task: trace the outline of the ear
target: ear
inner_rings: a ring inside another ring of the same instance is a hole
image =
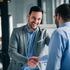
[[[58,12],[57,15],[57,20],[60,20],[60,16]]]
[[[29,14],[27,14],[27,18],[29,19]]]

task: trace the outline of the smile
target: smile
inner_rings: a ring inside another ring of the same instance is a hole
[[[37,25],[38,24],[33,23],[33,25]]]

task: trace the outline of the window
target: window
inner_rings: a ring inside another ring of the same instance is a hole
[[[9,30],[10,35],[10,37],[13,29],[13,19],[12,15],[9,15],[9,28],[10,32]]]
[[[43,24],[55,24],[53,16],[55,15],[55,8],[61,4],[65,3],[69,3],[69,0],[42,0],[42,8],[44,13],[43,14]],[[52,20],[51,18],[52,16]],[[50,22],[51,21],[53,22]]]
[[[51,35],[52,33],[56,28],[56,26],[55,21],[53,17],[55,14],[55,8],[60,5],[64,3],[69,3],[69,0],[42,0],[42,4],[43,14],[42,24],[40,24],[41,29],[42,28],[44,28],[48,29],[49,34]]]
[[[46,12],[47,14],[46,9],[46,2],[44,0],[43,5],[43,24],[47,24],[46,19]]]

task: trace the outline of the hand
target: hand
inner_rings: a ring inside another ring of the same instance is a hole
[[[37,62],[39,62],[39,57],[30,57],[29,60],[32,59],[36,61]]]
[[[38,57],[30,57],[27,62],[27,65],[32,68],[35,68],[38,64],[39,62]]]

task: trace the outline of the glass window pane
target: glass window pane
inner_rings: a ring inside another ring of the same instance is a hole
[[[43,5],[43,12],[46,12],[46,2],[44,0]]]
[[[9,31],[10,35],[10,37],[13,29],[13,19],[12,15],[9,15],[9,26],[10,30],[9,28],[10,32]]]
[[[43,24],[47,24],[46,19],[46,3],[47,2],[43,1]]]
[[[66,0],[66,3],[69,3],[69,0]]]
[[[43,24],[47,24],[46,19],[46,13],[43,13]]]
[[[64,2],[64,0],[61,0],[61,4],[65,3]]]

